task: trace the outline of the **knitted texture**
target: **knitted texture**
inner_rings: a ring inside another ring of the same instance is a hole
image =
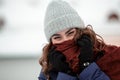
[[[84,28],[84,23],[78,14],[67,2],[59,0],[55,0],[57,1],[53,1],[48,4],[46,11],[44,23],[44,30],[47,40],[49,41],[51,36],[56,33],[67,28],[73,28],[75,27],[80,28]]]
[[[65,41],[63,42],[58,44],[54,44],[54,46],[57,48],[55,49],[61,52],[65,55],[66,59],[66,62],[70,64],[69,65],[72,70],[72,72],[77,73],[79,74],[80,72],[80,68],[79,61],[80,61],[78,57],[80,54],[80,47],[78,46],[77,45],[75,41],[73,40],[67,40],[69,41]]]

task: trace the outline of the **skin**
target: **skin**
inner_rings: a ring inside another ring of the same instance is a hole
[[[75,28],[71,28],[63,30],[59,32],[58,32],[51,37],[52,43],[54,44],[58,44],[68,40],[72,40],[77,32]]]

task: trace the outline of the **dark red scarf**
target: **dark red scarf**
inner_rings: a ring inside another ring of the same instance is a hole
[[[104,47],[105,52],[104,56],[97,61],[98,66],[102,69],[102,71],[106,73],[111,79],[112,80],[120,80],[120,47],[115,46],[111,45],[113,46],[109,45],[106,45],[105,49]]]
[[[55,49],[61,52],[65,55],[66,59],[66,62],[68,62],[73,71],[73,72],[78,73],[79,73],[79,61],[78,56],[80,53],[80,49],[76,44],[74,40],[69,40],[62,43],[53,45],[57,48]]]

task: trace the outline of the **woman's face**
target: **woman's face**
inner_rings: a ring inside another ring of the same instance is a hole
[[[55,34],[51,37],[52,43],[55,44],[61,43],[68,40],[72,40],[76,34],[76,32],[77,32],[75,28],[69,28],[71,29],[66,29]]]

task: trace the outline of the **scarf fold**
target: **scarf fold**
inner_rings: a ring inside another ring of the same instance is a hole
[[[55,44],[53,45],[57,48],[55,49],[61,52],[65,55],[66,59],[66,62],[69,63],[70,68],[72,69],[74,73],[79,73],[80,70],[78,69],[80,68],[79,63],[78,55],[80,54],[80,49],[77,45],[74,40],[70,40],[63,42],[59,44]]]

